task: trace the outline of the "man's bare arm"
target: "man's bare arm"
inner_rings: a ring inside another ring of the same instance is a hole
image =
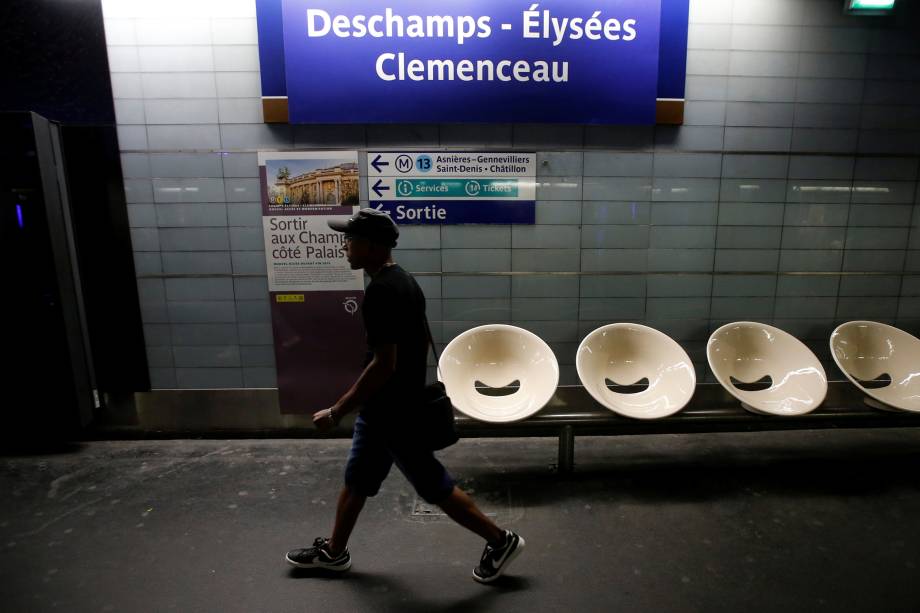
[[[341,417],[359,407],[376,392],[382,388],[395,371],[396,363],[396,344],[380,345],[375,348],[373,358],[353,385],[333,406],[316,413],[313,419],[315,425],[324,431],[339,421]]]

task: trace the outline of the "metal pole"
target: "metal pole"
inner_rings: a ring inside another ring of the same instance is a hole
[[[574,448],[575,444],[573,427],[570,425],[566,425],[561,428],[559,436],[558,465],[558,471],[561,473],[572,473],[574,466]]]

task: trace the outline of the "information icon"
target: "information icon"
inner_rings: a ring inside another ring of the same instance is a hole
[[[406,197],[411,196],[413,192],[413,187],[411,182],[407,180],[398,180],[397,183],[397,191],[399,195]]]

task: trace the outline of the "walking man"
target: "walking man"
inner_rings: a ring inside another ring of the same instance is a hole
[[[460,489],[431,451],[411,440],[413,425],[405,415],[406,405],[419,397],[426,383],[427,352],[429,343],[425,314],[425,297],[414,278],[392,260],[391,249],[396,246],[399,230],[388,214],[366,207],[346,221],[328,221],[332,229],[344,233],[346,255],[352,269],[364,269],[372,279],[366,289],[362,309],[369,351],[364,370],[352,387],[331,407],[317,412],[312,419],[319,431],[325,431],[337,424],[345,414],[359,410],[355,423],[352,445],[345,471],[345,484],[339,496],[332,536],[316,538],[312,547],[289,551],[285,559],[295,567],[347,571],[352,565],[347,543],[367,497],[375,496],[394,462],[423,499],[438,506],[454,521],[485,539],[486,545],[479,563],[473,570],[473,580],[487,584],[501,576],[511,562],[524,548],[525,540],[512,531],[502,529],[480,511],[468,495]]]

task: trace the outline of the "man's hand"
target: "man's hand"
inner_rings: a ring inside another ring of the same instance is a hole
[[[313,422],[315,427],[321,432],[325,432],[329,430],[337,424],[333,414],[333,407],[332,407],[316,412],[313,416]]]

